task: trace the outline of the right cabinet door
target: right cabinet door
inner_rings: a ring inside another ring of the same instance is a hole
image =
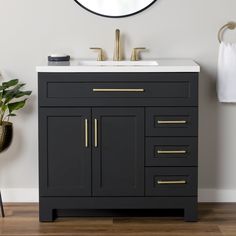
[[[92,108],[93,136],[93,149],[92,162],[93,196],[144,196],[144,108]]]

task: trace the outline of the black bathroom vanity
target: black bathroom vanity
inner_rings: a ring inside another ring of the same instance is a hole
[[[185,221],[197,221],[198,142],[198,76],[200,69],[196,63],[190,60],[160,60],[158,66],[79,66],[75,62],[68,66],[43,66],[37,67],[38,78],[39,132],[39,182],[40,204],[40,221],[44,222],[51,221],[60,216],[81,214],[88,215],[92,211],[99,211],[101,216],[103,211],[113,210],[156,209],[183,209]]]

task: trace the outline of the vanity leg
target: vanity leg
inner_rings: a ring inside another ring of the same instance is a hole
[[[198,216],[197,205],[192,205],[194,206],[189,206],[184,209],[184,220],[187,222],[194,222],[198,221]]]
[[[40,222],[50,222],[54,221],[55,217],[54,210],[45,206],[40,205],[39,210],[39,218]]]
[[[1,190],[0,193],[0,203],[1,213],[2,217],[6,217],[5,216],[3,205],[1,193]]]

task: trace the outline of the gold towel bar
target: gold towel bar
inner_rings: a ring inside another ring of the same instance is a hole
[[[227,29],[234,30],[236,27],[236,22],[230,22],[226,24],[221,27],[218,33],[218,39],[220,43],[222,42],[223,32]]]

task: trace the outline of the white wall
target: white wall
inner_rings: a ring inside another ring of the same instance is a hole
[[[88,48],[92,46],[99,46],[104,48],[109,56],[112,57],[114,41],[114,30],[119,27],[122,33],[127,57],[129,57],[132,47],[143,46],[149,48],[149,52],[143,54],[144,58],[153,58],[157,57],[168,58],[193,58],[203,67],[200,77],[200,105],[199,172],[200,200],[211,201],[236,201],[236,105],[221,105],[216,101],[215,86],[217,55],[219,45],[216,36],[218,29],[229,20],[236,20],[235,12],[236,6],[236,0],[158,0],[151,8],[140,14],[128,18],[118,19],[103,18],[92,14],[79,7],[73,0],[0,0],[0,68],[6,79],[18,78],[27,83],[27,88],[33,89],[33,95],[27,107],[14,119],[15,131],[13,144],[7,152],[0,154],[0,186],[3,190],[3,198],[7,201],[32,201],[37,200],[38,172],[37,125],[37,83],[35,67],[45,62],[49,53],[59,51],[67,53],[76,58],[92,58],[96,57]],[[236,32],[227,32],[228,37],[236,38]]]

